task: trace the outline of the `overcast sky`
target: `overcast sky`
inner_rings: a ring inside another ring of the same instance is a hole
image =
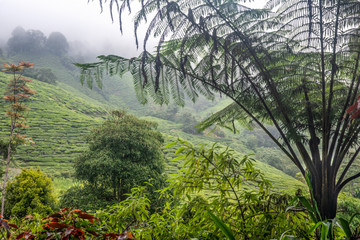
[[[135,51],[133,28],[131,21],[132,17],[125,15],[123,16],[128,19],[129,24],[124,24],[124,33],[122,36],[119,30],[119,25],[117,21],[112,24],[109,13],[109,9],[104,6],[104,12],[100,14],[99,0],[88,3],[88,0],[0,0],[0,45],[4,43],[10,36],[13,29],[18,26],[22,26],[26,30],[33,29],[42,31],[47,36],[52,32],[58,31],[62,33],[67,37],[68,41],[73,41],[78,40],[86,43],[96,50],[105,50],[104,54],[114,53],[115,54],[127,55],[131,52]],[[250,6],[259,8],[264,4],[265,0],[255,0],[250,2]]]

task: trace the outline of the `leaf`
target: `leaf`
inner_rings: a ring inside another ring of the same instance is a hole
[[[61,214],[57,212],[58,213],[54,213],[54,214],[48,216],[47,218],[60,218],[63,216]]]
[[[298,198],[300,202],[301,202],[303,206],[307,208],[308,211],[314,212],[314,209],[310,202],[304,197],[303,196],[299,196]]]
[[[351,234],[350,223],[348,221],[340,217],[337,222],[340,227],[344,232],[348,238],[351,238],[352,232]]]
[[[353,219],[358,215],[360,215],[360,213],[356,213],[352,215],[349,221],[349,224],[351,224]]]
[[[15,229],[19,229],[17,225],[10,223],[8,223],[9,226],[15,228]]]
[[[328,238],[329,227],[329,223],[327,222],[325,223],[324,221],[321,228],[321,232],[320,239],[323,240],[327,240]]]
[[[174,155],[178,155],[184,151],[185,149],[186,148],[182,146],[181,148],[180,146],[179,150],[178,148]]]
[[[288,230],[283,233],[282,234],[280,238],[280,240],[285,240],[296,239],[296,237],[287,235],[284,235],[292,230]]]
[[[93,219],[98,220],[100,220],[94,216],[91,215],[83,212],[80,212],[78,216],[78,217],[83,219],[87,219],[92,223],[93,223]]]
[[[208,213],[217,226],[219,227],[226,237],[230,240],[235,240],[235,238],[230,228],[216,216],[209,211],[208,209],[207,211]]]
[[[320,225],[324,223],[324,221],[319,221],[321,222],[317,222],[308,232],[309,234],[316,230]]]
[[[52,229],[56,228],[61,229],[70,227],[72,226],[63,223],[55,222],[51,222],[45,225]]]
[[[353,112],[355,112],[353,111],[357,108],[357,104],[354,104],[350,106],[346,111],[346,113],[351,114]]]
[[[90,230],[86,230],[87,232],[95,236],[99,236],[100,235],[95,232],[96,231]]]
[[[35,236],[31,234],[31,231],[26,231],[21,233],[15,238],[18,239],[23,239],[21,238],[30,239],[35,239]]]
[[[168,144],[163,148],[170,148],[178,144],[176,143],[178,142],[172,142]]]

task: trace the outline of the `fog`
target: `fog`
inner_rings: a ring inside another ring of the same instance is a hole
[[[0,46],[4,45],[15,27],[21,26],[26,30],[33,29],[42,31],[47,36],[52,32],[60,32],[64,34],[69,42],[81,42],[90,49],[97,54],[115,54],[129,57],[137,55],[133,30],[132,16],[124,14],[123,35],[120,33],[119,24],[116,17],[113,24],[106,4],[102,14],[98,0],[88,2],[87,0],[0,0]],[[248,6],[258,8],[262,6],[265,0],[255,0],[247,3]]]

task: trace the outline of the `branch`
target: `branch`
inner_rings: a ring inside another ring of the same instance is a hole
[[[350,177],[341,183],[336,189],[337,192],[340,192],[345,185],[351,181],[355,179],[360,177],[360,172]]]
[[[340,177],[338,181],[338,184],[335,186],[339,186],[337,185],[341,184],[342,181],[348,171],[350,167],[353,163],[360,151],[360,147],[358,147],[356,151],[346,166]]]

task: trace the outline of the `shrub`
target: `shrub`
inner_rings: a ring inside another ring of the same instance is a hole
[[[6,193],[5,216],[15,216],[19,218],[25,217],[27,215],[37,213],[43,215],[51,213],[55,207],[56,201],[53,192],[53,188],[51,179],[46,175],[39,169],[23,169],[21,173],[12,181],[7,184],[6,189]]]

